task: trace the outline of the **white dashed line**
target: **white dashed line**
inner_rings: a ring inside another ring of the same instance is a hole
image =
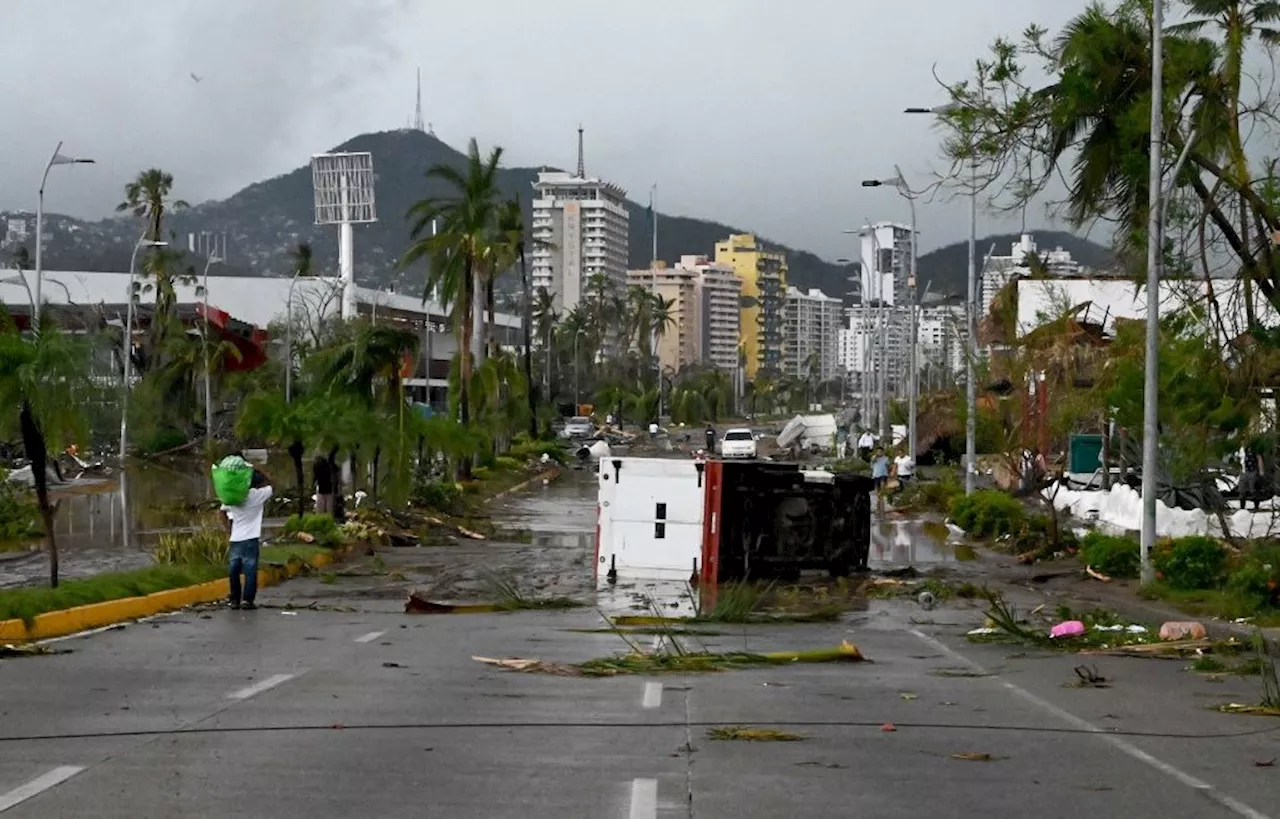
[[[374,631],[355,638],[354,642],[359,643],[369,643],[384,635],[387,631]]]
[[[657,796],[658,784],[656,779],[635,779],[632,783],[629,818],[634,819],[655,819],[657,810]]]
[[[235,691],[228,695],[228,699],[239,700],[246,700],[258,694],[266,691],[294,678],[297,674],[278,674],[267,678],[253,685]]]
[[[659,682],[645,682],[642,700],[642,706],[647,709],[658,708],[661,704],[663,689],[663,684]]]
[[[1271,819],[1268,815],[1260,812],[1234,798],[1219,791],[1211,785],[1144,751],[1120,737],[1109,734],[1102,728],[1087,721],[992,673],[973,661],[939,641],[913,628],[911,633],[934,648],[961,663],[1000,682],[1004,688],[1080,730],[1094,734],[1120,751],[1187,786],[1202,793],[1210,799],[1245,819]]]
[[[4,794],[0,794],[0,812],[4,812],[61,783],[82,772],[85,768],[78,766],[60,766],[37,778]]]

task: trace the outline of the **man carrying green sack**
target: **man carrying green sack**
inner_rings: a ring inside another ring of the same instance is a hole
[[[252,467],[239,456],[230,456],[213,468],[215,491],[222,503],[221,511],[227,517],[230,538],[229,561],[230,608],[251,610],[256,608],[257,573],[261,541],[261,532],[266,502],[272,497],[273,491],[270,480],[264,473]]]

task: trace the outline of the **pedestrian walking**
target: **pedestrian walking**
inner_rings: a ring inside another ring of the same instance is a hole
[[[249,491],[244,500],[238,505],[222,505],[221,510],[226,517],[229,533],[229,564],[230,608],[251,610],[256,608],[255,601],[257,586],[257,576],[262,526],[266,502],[272,497],[273,491],[269,477],[259,470],[254,469]]]
[[[883,489],[888,480],[889,472],[889,460],[887,455],[882,449],[875,452],[871,463],[872,469],[872,475],[874,486],[877,491]]]

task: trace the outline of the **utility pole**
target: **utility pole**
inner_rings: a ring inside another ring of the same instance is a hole
[[[1147,287],[1142,458],[1142,518],[1140,548],[1140,584],[1146,586],[1155,579],[1150,554],[1156,538],[1156,522],[1158,443],[1158,389],[1160,248],[1161,222],[1163,123],[1163,0],[1155,0],[1152,7],[1151,28],[1151,99],[1148,195]]]

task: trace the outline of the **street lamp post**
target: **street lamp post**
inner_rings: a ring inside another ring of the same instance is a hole
[[[976,222],[978,190],[977,186],[976,161],[970,159],[970,228],[968,242],[968,270],[966,300],[966,325],[967,335],[966,374],[966,438],[965,491],[967,495],[973,493],[975,487],[976,465],[976,423],[977,403],[975,363],[978,352],[976,324],[977,314]],[[904,110],[908,114],[944,115],[958,111],[962,107],[953,103],[930,108],[913,107]]]
[[[209,290],[208,285],[209,269],[213,263],[223,261],[212,250],[207,258],[203,273],[202,287],[204,298],[204,351],[204,391],[205,407],[206,449],[212,445],[213,419],[209,340],[210,335],[209,302]]]
[[[895,165],[895,177],[885,180],[865,180],[861,183],[863,187],[893,186],[902,197],[907,200],[911,211],[911,266],[908,282],[908,301],[909,317],[908,340],[908,439],[909,457],[914,459],[917,454],[917,404],[918,400],[917,371],[917,293],[918,282],[917,273],[917,217],[915,205],[915,195],[908,186],[900,168]]]
[[[60,152],[63,143],[59,141],[43,172],[38,193],[37,211],[34,300],[35,306],[32,318],[32,327],[37,333],[39,330],[42,287],[43,263],[42,257],[43,239],[43,206],[44,192],[50,170],[56,165],[75,164],[94,164],[94,159],[63,156]]]
[[[119,447],[122,515],[122,531],[123,543],[126,548],[131,545],[129,516],[128,516],[125,467],[128,442],[128,403],[131,375],[133,311],[134,292],[137,256],[142,247],[158,247],[167,246],[168,242],[147,240],[145,231],[136,244],[131,256],[127,294],[126,319],[123,331],[123,372],[121,406],[120,441]]]
[[[1162,208],[1163,46],[1163,17],[1162,0],[1157,0],[1152,4],[1151,80],[1152,96],[1151,107],[1148,194],[1149,205],[1147,247],[1147,287],[1142,458],[1142,518],[1140,548],[1140,583],[1145,587],[1155,579],[1150,557],[1156,534],[1156,477],[1158,454],[1158,377],[1160,245]]]

